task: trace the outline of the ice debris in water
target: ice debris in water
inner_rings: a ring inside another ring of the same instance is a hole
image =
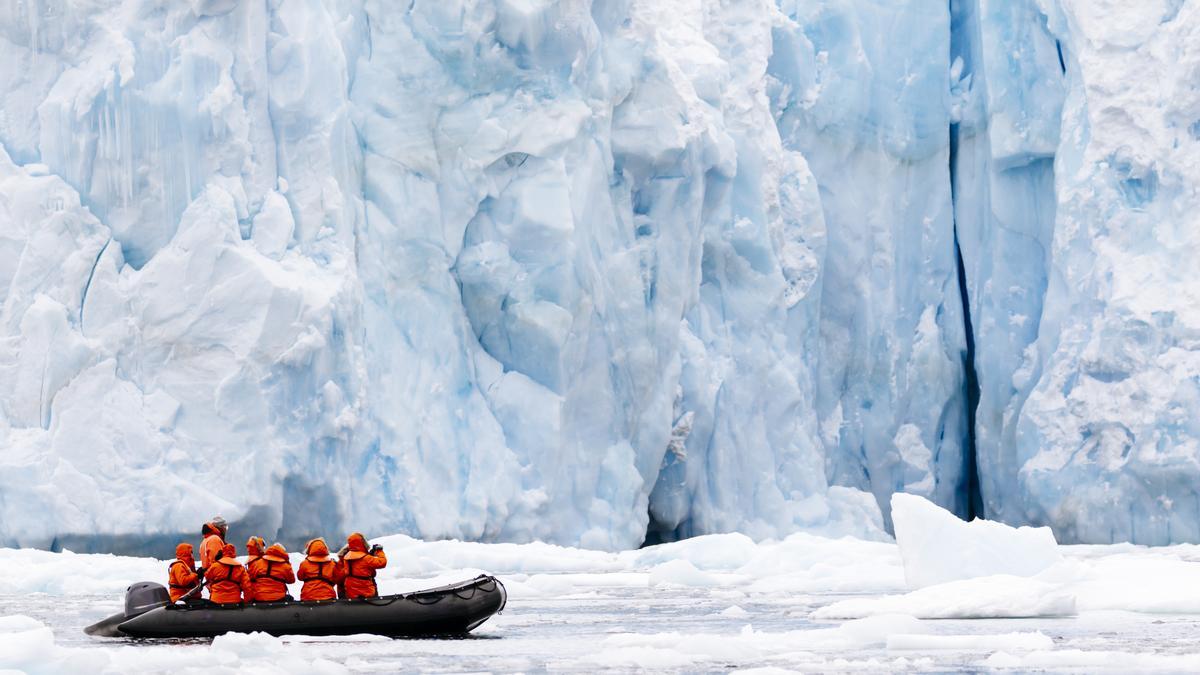
[[[604,667],[722,668],[732,663],[745,667],[786,662],[802,670],[846,670],[845,660],[876,659],[884,649],[890,659],[868,670],[935,670],[934,663],[908,667],[894,659],[960,658],[963,651],[997,663],[1038,663],[1095,670],[1097,648],[1116,664],[1144,664],[1187,673],[1196,660],[1192,654],[1147,653],[1195,629],[1189,615],[1200,614],[1200,588],[1194,583],[1196,547],[1060,546],[1062,561],[1032,577],[997,575],[952,581],[908,592],[898,544],[798,534],[779,541],[755,542],[742,535],[707,535],[681,542],[615,553],[542,544],[490,544],[448,541],[423,542],[399,534],[378,539],[396,554],[379,579],[384,594],[426,588],[471,576],[481,567],[503,575],[514,610],[485,625],[486,634],[503,636],[510,649],[497,652],[484,641],[446,641],[422,645],[417,655],[386,639],[272,638],[261,634],[223,636],[212,643],[128,646],[60,639],[41,621],[75,598],[74,619],[53,615],[52,625],[75,632],[80,625],[120,609],[120,594],[131,578],[161,579],[167,562],[145,558],[0,549],[0,591],[6,602],[40,617],[0,616],[0,667],[35,672],[125,672],[177,670],[182,656],[239,672],[334,672],[395,666],[397,657],[436,668],[461,666],[464,658],[495,670],[529,670],[533,661]],[[615,625],[608,614],[569,608],[584,593],[592,609],[608,606],[633,615]],[[696,608],[663,625],[660,612],[665,601]],[[1026,616],[1019,629],[996,622],[924,621]],[[1130,628],[1152,637],[1151,644],[1133,644]],[[1079,616],[1071,621],[1037,622],[1036,617]],[[50,577],[76,580],[75,584],[48,584]],[[1152,615],[1171,613],[1170,622]]]

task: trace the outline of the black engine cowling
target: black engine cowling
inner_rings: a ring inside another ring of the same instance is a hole
[[[135,617],[153,609],[170,603],[170,595],[166,588],[161,585],[153,582],[138,582],[129,586],[126,591],[124,615],[126,619]]]

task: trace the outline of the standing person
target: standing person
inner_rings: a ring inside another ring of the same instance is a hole
[[[306,557],[301,563],[296,575],[299,580],[304,582],[301,591],[301,600],[336,600],[336,586],[345,577],[341,563],[330,556],[328,547],[324,539],[318,538],[309,541],[305,548]]]
[[[216,516],[202,526],[201,534],[203,538],[200,549],[200,556],[201,570],[206,570],[210,568],[224,548],[228,526],[225,520],[220,516]]]
[[[281,544],[276,543],[267,548],[264,555],[248,564],[247,567],[254,590],[255,602],[273,602],[293,599],[288,592],[288,585],[297,580],[287,556],[287,552]]]
[[[231,544],[225,544],[220,559],[215,561],[211,568],[207,572],[206,578],[208,582],[211,602],[221,604],[232,604],[244,601],[253,602],[254,594],[249,575],[244,568],[238,561],[235,547]]]
[[[186,595],[199,585],[200,575],[196,572],[192,545],[187,543],[179,543],[176,548],[176,560],[169,565],[169,592],[171,601],[176,602]]]
[[[376,571],[387,566],[387,558],[381,546],[377,544],[368,549],[364,534],[354,532],[347,539],[347,552],[341,557],[345,580],[344,584],[345,590],[343,597],[354,599],[368,597],[378,596],[378,588],[376,580]]]

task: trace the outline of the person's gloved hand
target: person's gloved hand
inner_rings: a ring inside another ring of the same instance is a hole
[[[374,544],[369,551],[371,555],[375,555],[383,551],[383,547],[378,544]]]
[[[200,567],[196,569],[196,574],[202,577],[203,577],[206,571],[205,567]]]

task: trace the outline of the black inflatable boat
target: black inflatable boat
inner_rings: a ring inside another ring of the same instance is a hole
[[[367,633],[395,637],[461,636],[471,631],[504,608],[507,598],[503,584],[494,577],[482,575],[472,580],[422,591],[357,600],[293,601],[231,605],[199,604],[171,604],[166,589],[156,583],[142,582],[127,588],[125,611],[86,628],[88,635],[110,637],[165,638],[196,638],[213,637],[224,633],[261,631],[274,635],[346,635]]]

